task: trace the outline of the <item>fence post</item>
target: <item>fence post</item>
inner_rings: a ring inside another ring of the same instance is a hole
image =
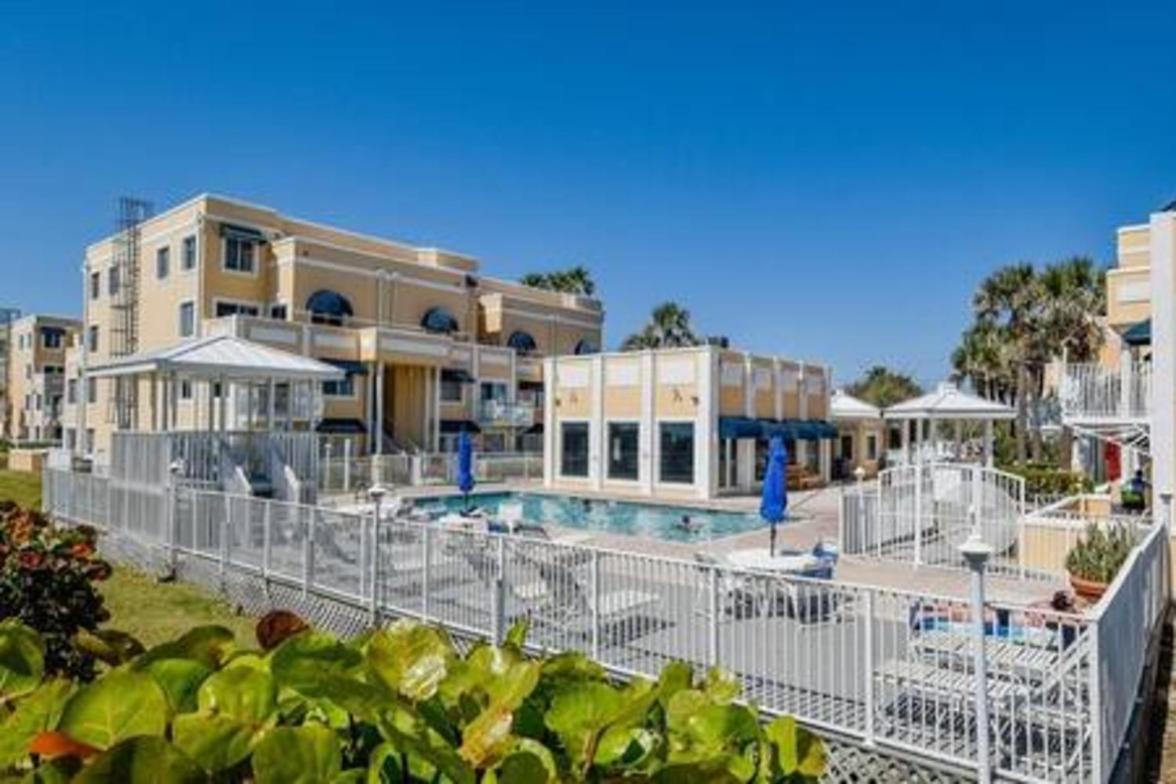
[[[228,537],[231,527],[232,505],[232,496],[225,494],[225,513],[221,520],[220,533],[220,555],[219,568],[220,588],[223,593],[226,587],[226,576],[229,557],[229,546]]]
[[[1025,562],[1026,537],[1027,533],[1026,524],[1026,499],[1025,501],[1026,487],[1023,478],[1019,483],[1018,530],[1019,528],[1019,536],[1017,552],[1018,557],[1019,577],[1024,580],[1026,567]]]
[[[361,603],[367,595],[367,581],[368,547],[367,518],[361,511],[358,516],[359,532],[359,541],[358,568],[359,572],[358,579],[359,584],[358,593]]]
[[[497,575],[491,597],[492,603],[492,624],[494,644],[501,645],[504,637],[505,627],[505,537],[501,535],[496,535],[497,545]]]
[[[600,552],[594,548],[591,552],[590,573],[590,593],[591,633],[591,655],[593,659],[599,660],[600,627],[600,601]]]
[[[309,518],[306,522],[304,529],[303,556],[302,593],[304,599],[308,598],[313,579],[315,550],[314,541],[316,525],[317,507],[300,507],[309,511]]]
[[[272,501],[266,500],[263,510],[263,538],[262,561],[263,590],[268,604],[271,598],[270,574],[272,567]]]
[[[989,719],[987,687],[988,678],[985,644],[985,566],[993,552],[992,548],[981,540],[975,531],[959,548],[971,572],[971,592],[975,689],[974,695],[977,754],[977,776],[980,784],[988,784],[992,781],[989,729]]]
[[[422,620],[427,622],[429,617],[429,588],[431,568],[432,534],[432,528],[426,525],[423,529],[423,557],[422,580],[422,595],[421,616]]]
[[[349,493],[351,490],[351,441],[349,438],[344,440],[343,445],[343,476],[344,492]]]
[[[922,564],[922,501],[923,465],[920,463],[915,466],[914,523],[914,563],[917,567]]]
[[[865,694],[865,742],[869,747],[875,743],[875,725],[874,662],[875,657],[874,650],[874,591],[867,589],[864,595],[864,603],[865,625],[863,643],[864,666],[863,671],[866,683]]]
[[[1096,617],[1089,622],[1087,630],[1090,639],[1088,675],[1089,679],[1088,686],[1090,705],[1091,769],[1093,782],[1102,782],[1106,780],[1103,769],[1103,738],[1101,709],[1102,705],[1099,677],[1100,670],[1099,619]]]
[[[332,456],[332,446],[329,440],[323,444],[324,458],[325,465],[322,470],[325,478],[324,485],[324,490],[330,490],[330,483]]]
[[[719,571],[717,567],[711,567],[709,577],[709,611],[708,662],[709,666],[714,667],[719,665],[719,613],[720,609],[719,594]]]
[[[373,628],[377,627],[379,622],[380,580],[379,544],[380,506],[381,497],[376,497],[370,533],[372,541],[369,548],[370,554],[370,575],[369,579],[370,603],[370,622]]]
[[[167,506],[168,546],[168,566],[170,574],[175,576],[178,566],[178,498],[176,485],[178,471],[174,463],[170,468],[169,481],[166,494]]]

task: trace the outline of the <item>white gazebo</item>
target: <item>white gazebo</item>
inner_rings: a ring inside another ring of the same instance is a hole
[[[859,467],[866,475],[873,476],[879,468],[879,459],[885,448],[885,428],[881,409],[838,388],[832,394],[830,401],[830,418],[838,431],[838,440],[835,446],[837,458],[841,461],[842,479],[848,478]]]
[[[110,378],[138,385],[142,378],[150,379],[150,427],[139,427],[137,404],[130,413],[135,429],[165,432],[178,429],[178,404],[182,385],[187,384],[194,392],[196,383],[203,382],[207,390],[207,415],[203,424],[195,407],[189,429],[225,431],[228,427],[227,402],[234,390],[245,388],[247,428],[253,429],[255,408],[264,408],[266,430],[276,426],[275,389],[278,384],[286,385],[289,389],[285,406],[286,426],[290,427],[296,396],[308,401],[308,420],[313,419],[321,393],[321,382],[343,379],[344,371],[330,364],[229,335],[215,335],[189,339],[170,346],[115,358],[86,368],[87,378]],[[255,406],[254,394],[266,392],[264,407]],[[234,411],[234,419],[239,419],[240,411]]]
[[[961,444],[964,422],[984,422],[984,463],[991,468],[993,461],[993,422],[1013,420],[1017,414],[1012,407],[962,391],[953,383],[943,382],[932,392],[894,405],[886,409],[883,415],[886,421],[900,423],[902,453],[905,460],[911,461],[911,422],[916,423],[914,445],[915,461],[923,461],[929,451],[933,458],[939,453],[937,424],[947,422],[953,423],[957,447]]]

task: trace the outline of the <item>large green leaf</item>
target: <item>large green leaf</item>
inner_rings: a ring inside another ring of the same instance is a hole
[[[799,725],[793,717],[782,716],[769,723],[764,729],[765,736],[775,748],[780,773],[784,775],[797,775],[814,778],[824,773],[826,765],[826,749],[820,738]]]
[[[169,705],[174,713],[193,712],[197,707],[197,693],[201,685],[212,673],[210,669],[198,661],[190,659],[160,659],[147,665],[147,672],[159,683],[167,697]]]
[[[40,733],[54,728],[57,724],[63,708],[73,689],[72,684],[66,680],[56,679],[44,683],[32,692],[20,699],[16,707],[0,724],[0,769],[11,767],[28,756],[28,744]]]
[[[113,667],[126,663],[144,652],[144,647],[138,640],[128,633],[117,630],[109,629],[92,632],[82,629],[75,638],[75,645],[101,661]]]
[[[265,721],[275,712],[277,705],[277,689],[272,676],[267,672],[247,667],[235,667],[216,672],[205,680],[200,687],[197,694],[198,708],[201,713],[223,715],[248,724],[256,725]]]
[[[499,675],[486,683],[485,688],[491,702],[462,732],[463,740],[460,753],[474,768],[483,768],[488,762],[498,759],[512,740],[513,713],[531,693],[538,682],[542,664],[538,662],[527,661],[515,663]]]
[[[356,671],[363,661],[363,654],[328,634],[309,631],[300,633],[287,639],[270,654],[270,670],[280,686],[288,687],[305,695],[316,697],[326,696],[323,692],[323,677],[333,674],[348,674]]]
[[[401,766],[401,753],[389,743],[382,743],[373,750],[369,762],[366,779],[367,784],[402,784],[404,780],[404,773]]]
[[[585,771],[591,764],[598,738],[605,728],[613,722],[624,706],[625,699],[620,690],[604,683],[584,682],[573,685],[556,695],[545,717],[547,726],[558,735],[574,766]]]
[[[453,747],[448,740],[422,720],[402,707],[394,707],[385,713],[379,723],[380,732],[393,746],[408,756],[411,766],[415,758],[422,760],[456,784],[472,784],[475,780],[474,772]]]
[[[642,764],[656,749],[661,741],[661,737],[651,730],[641,727],[611,726],[603,733],[598,744],[595,761],[600,766],[631,768]]]
[[[218,669],[233,647],[235,638],[232,632],[225,627],[214,625],[194,627],[176,640],[164,643],[149,650],[137,659],[135,663],[136,667],[143,668],[158,660],[175,658],[196,660],[212,670]]]
[[[250,752],[254,741],[260,734],[259,728],[230,717],[200,713],[177,715],[172,725],[172,734],[175,745],[208,772],[217,772],[232,767],[246,758]]]
[[[449,665],[456,657],[449,640],[439,630],[413,623],[399,622],[374,634],[367,646],[367,661],[373,673],[387,687],[414,701],[431,698],[447,674]]]
[[[11,620],[0,623],[0,703],[19,695],[29,693],[38,686],[44,674],[44,648],[42,639],[36,631],[16,621]]]
[[[106,749],[125,739],[139,735],[160,736],[166,729],[169,713],[168,700],[163,690],[152,676],[144,672],[115,670],[84,687],[70,698],[64,709],[57,729],[77,740],[100,749]]]
[[[252,763],[256,784],[320,784],[331,781],[341,771],[341,751],[338,739],[333,731],[320,725],[308,724],[300,727],[278,727],[267,733],[254,747]]]
[[[195,763],[161,737],[135,737],[123,741],[96,757],[74,780],[74,784],[194,784],[207,781],[207,777]]]
[[[738,699],[742,690],[741,684],[731,673],[719,668],[712,668],[707,671],[705,680],[702,686],[702,691],[713,701],[720,704],[726,704]]]

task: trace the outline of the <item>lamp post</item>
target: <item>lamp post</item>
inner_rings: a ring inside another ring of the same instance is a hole
[[[379,621],[379,528],[381,517],[381,504],[388,491],[384,486],[378,484],[371,487],[368,492],[369,496],[373,502],[374,510],[372,529],[370,597],[370,618],[373,628]]]
[[[987,692],[987,667],[985,649],[985,576],[986,565],[993,552],[993,548],[981,540],[978,532],[974,531],[959,549],[971,573],[971,594],[973,622],[973,642],[975,685],[975,705],[977,736],[978,780],[983,784],[992,781],[989,745],[989,726]]]
[[[169,464],[168,507],[169,566],[170,576],[174,579],[178,566],[178,523],[177,494],[176,489],[179,477],[184,473],[185,465],[183,459],[176,459]]]

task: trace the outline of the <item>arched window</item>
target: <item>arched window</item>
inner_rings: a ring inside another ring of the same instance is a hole
[[[459,330],[459,325],[456,319],[445,307],[431,307],[424,315],[421,321],[421,325],[427,332],[450,334]]]
[[[581,339],[576,345],[573,352],[577,355],[594,354],[599,352],[599,347],[594,342],[589,339]]]
[[[520,330],[512,332],[507,341],[507,346],[514,349],[521,354],[529,354],[537,350],[537,345],[535,340],[532,335],[525,331]]]
[[[306,304],[306,309],[310,314],[312,322],[341,326],[346,319],[354,315],[353,309],[349,301],[339,293],[329,290],[319,290],[310,296]]]

